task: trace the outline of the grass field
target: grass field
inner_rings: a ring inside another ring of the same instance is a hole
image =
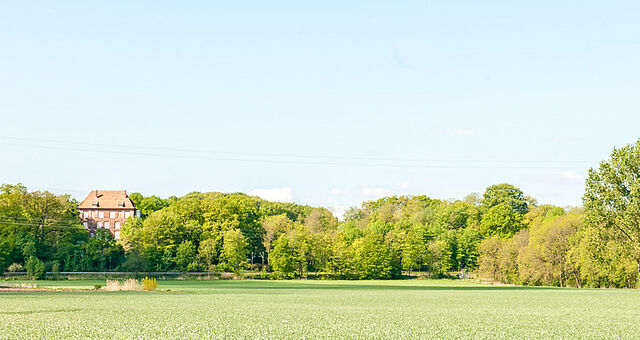
[[[187,338],[352,338],[483,338],[487,339],[508,338],[640,338],[640,291],[632,290],[571,289],[488,286],[456,281],[415,280],[401,281],[246,281],[161,281],[157,292],[106,292],[102,291],[70,292],[0,292],[0,338],[8,339],[59,338],[91,338],[95,339],[128,338],[164,339]],[[38,285],[47,287],[90,288],[101,281],[40,281]]]

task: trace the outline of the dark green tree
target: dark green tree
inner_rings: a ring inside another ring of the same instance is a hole
[[[510,184],[503,184],[493,185],[488,187],[483,195],[482,204],[489,209],[496,206],[504,204],[508,205],[513,211],[523,216],[528,210],[528,205],[523,193],[520,189]]]

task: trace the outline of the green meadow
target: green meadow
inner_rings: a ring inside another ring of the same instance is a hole
[[[369,339],[374,338],[481,338],[485,339],[528,338],[640,338],[640,291],[632,290],[544,288],[484,285],[459,281],[431,280],[381,281],[239,281],[160,281],[156,292],[127,291],[119,292],[70,290],[75,289],[89,289],[105,281],[29,281],[41,287],[65,288],[69,290],[45,292],[0,292],[0,337],[4,339],[65,338],[119,339],[236,338],[266,339],[337,338]]]

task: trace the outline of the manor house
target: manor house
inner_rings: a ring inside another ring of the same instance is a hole
[[[79,210],[84,228],[90,231],[91,235],[95,234],[96,230],[103,228],[109,230],[116,240],[120,239],[120,230],[128,218],[136,215],[136,210],[133,202],[128,196],[126,190],[92,190],[89,194],[79,206]]]

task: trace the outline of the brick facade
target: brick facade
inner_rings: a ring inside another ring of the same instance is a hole
[[[124,190],[120,191],[104,190],[93,190],[79,206],[79,210],[83,225],[93,235],[100,228],[109,230],[116,240],[120,239],[120,230],[129,217],[137,218],[135,206]]]

